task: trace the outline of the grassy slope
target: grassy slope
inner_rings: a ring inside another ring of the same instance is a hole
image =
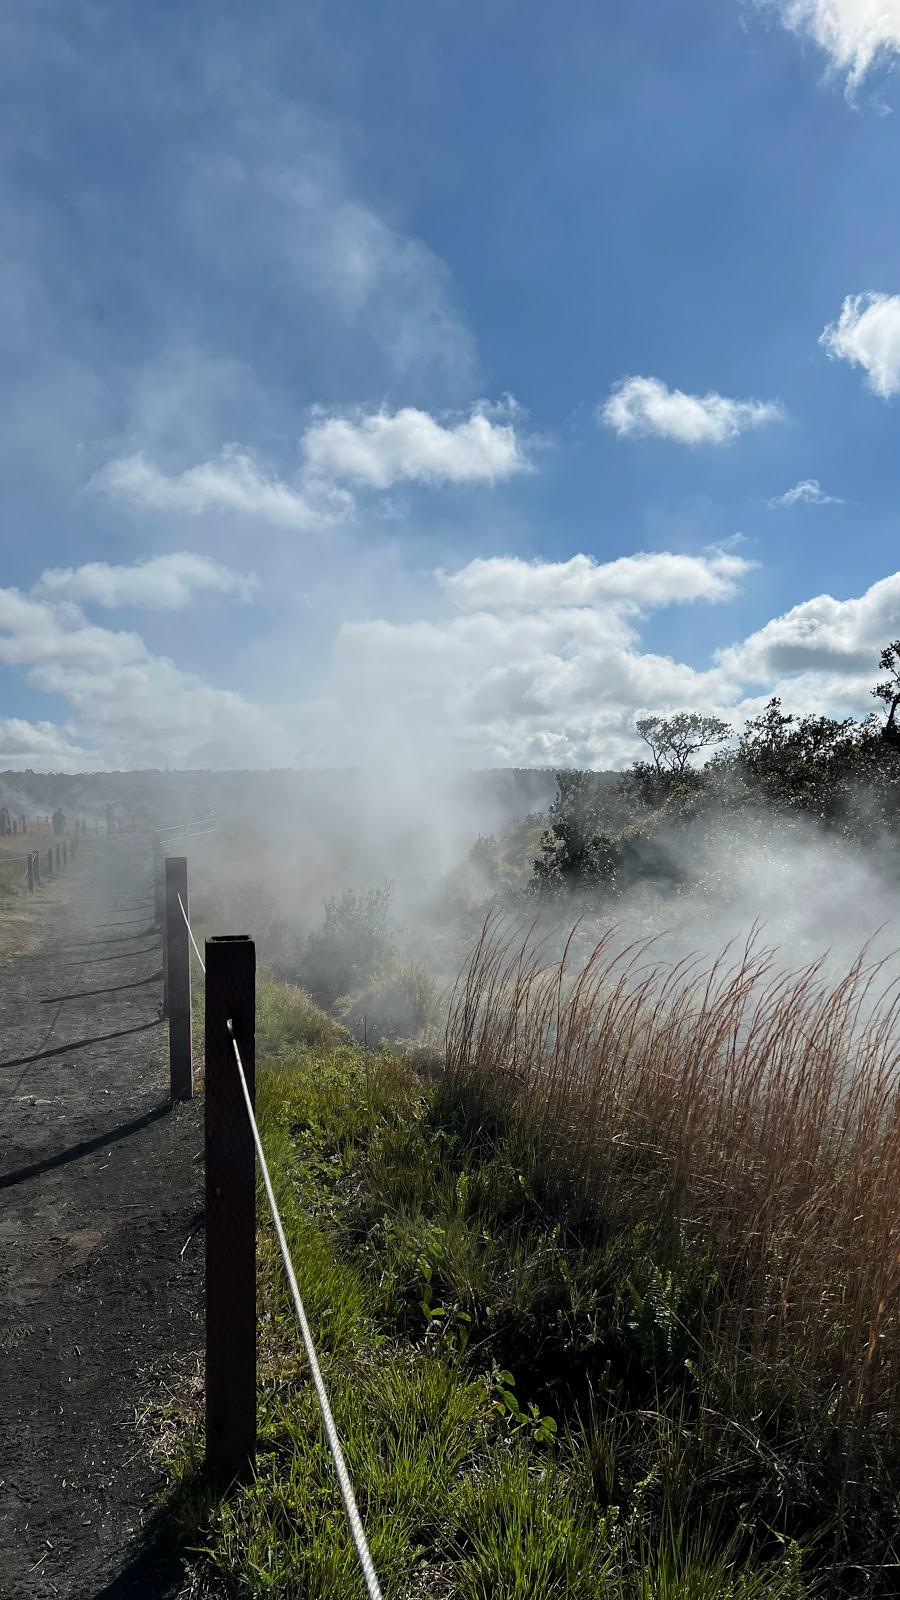
[[[703,1288],[661,1284],[633,1238],[627,1249],[573,1237],[546,1212],[509,1140],[465,1127],[441,1089],[425,1089],[398,1060],[365,1058],[295,992],[264,984],[260,1012],[259,1115],[291,1247],[385,1596],[453,1596],[465,1600],[587,1600],[598,1595],[633,1600],[801,1600],[797,1547],[761,1529],[753,1513],[754,1479],[766,1476],[761,1447],[736,1423],[728,1450],[714,1450],[718,1429],[697,1427],[698,1395],[690,1380],[693,1333],[688,1325]],[[253,1486],[214,1506],[195,1485],[200,1436],[187,1428],[175,1470],[174,1507],[202,1568],[228,1580],[235,1594],[350,1600],[363,1593],[271,1233],[264,1225],[260,1234],[261,1389],[258,1473]]]

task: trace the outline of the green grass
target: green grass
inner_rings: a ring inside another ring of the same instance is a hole
[[[799,1600],[806,1595],[797,1547],[758,1500],[761,1444],[702,1416],[702,1397],[693,1371],[710,1291],[709,1274],[693,1272],[683,1283],[661,1278],[639,1240],[602,1240],[553,1215],[508,1132],[466,1122],[440,1089],[424,1088],[398,1056],[366,1057],[297,992],[261,986],[258,1115],[290,1246],[386,1600],[596,1600]],[[197,1419],[183,1418],[169,1504],[198,1567],[237,1596],[354,1600],[364,1594],[271,1229],[263,1223],[259,1237],[260,1375],[258,1464],[254,1483],[215,1503],[202,1489]]]

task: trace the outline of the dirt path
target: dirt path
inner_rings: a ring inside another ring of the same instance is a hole
[[[45,907],[40,948],[0,965],[0,1594],[4,1600],[92,1600],[172,1594],[178,1589],[178,1564],[162,1552],[155,1537],[154,1504],[159,1485],[135,1420],[146,1399],[164,1395],[166,1380],[202,1342],[200,1319],[202,1234],[199,1102],[168,1111],[167,1033],[161,1021],[160,947],[152,923],[147,844],[135,837],[101,841],[82,853],[70,902]]]

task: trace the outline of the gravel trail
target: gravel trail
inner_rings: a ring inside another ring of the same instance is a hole
[[[4,1600],[88,1600],[175,1595],[181,1567],[159,1538],[155,1509],[161,1483],[137,1420],[146,1405],[163,1398],[202,1346],[202,1114],[199,1102],[168,1109],[167,1031],[161,1019],[161,953],[153,922],[149,846],[140,835],[90,842],[80,854],[67,902],[38,906],[42,938],[38,950],[0,964],[0,1597]]]

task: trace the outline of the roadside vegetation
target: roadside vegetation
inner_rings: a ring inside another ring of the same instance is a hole
[[[259,1115],[292,1250],[386,1596],[671,1600],[895,1593],[900,1431],[897,1330],[900,1134],[890,1001],[877,1005],[851,1043],[871,974],[861,966],[836,990],[809,972],[775,978],[761,953],[702,977],[668,972],[626,982],[629,960],[602,949],[577,976],[489,933],[477,952],[448,1019],[446,1074],[428,1083],[401,1054],[364,1052],[299,992],[266,982],[260,997]],[[177,1515],[202,1567],[245,1595],[351,1597],[362,1592],[270,1228],[260,1229],[261,1317],[260,1453],[255,1484],[215,1506],[193,1487],[201,1440],[188,1429],[178,1463]]]
[[[842,971],[837,958],[768,948],[759,931],[715,956],[663,956],[641,932],[640,901],[623,893],[646,881],[715,900],[698,875],[705,831],[745,847],[761,825],[820,835],[888,866],[900,808],[900,641],[882,654],[884,722],[789,716],[775,701],[736,738],[716,717],[646,718],[640,730],[652,757],[624,774],[561,773],[549,817],[533,813],[477,845],[441,888],[456,943],[469,953],[450,996],[394,924],[389,884],[333,895],[318,927],[272,938],[258,993],[258,1114],[293,1254],[375,1560],[387,1600],[794,1600],[825,1596],[888,1600],[900,1587],[900,980],[873,943]],[[260,1441],[256,1481],[216,1504],[200,1488],[201,1434],[189,1407],[178,1418],[170,1504],[200,1572],[235,1595],[352,1600],[363,1592],[264,1203],[260,1195]]]

